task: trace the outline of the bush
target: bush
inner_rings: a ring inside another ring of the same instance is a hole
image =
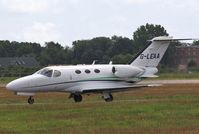
[[[32,74],[38,70],[40,69],[38,68],[33,68],[19,67],[9,66],[11,67],[0,67],[0,77],[20,77]]]

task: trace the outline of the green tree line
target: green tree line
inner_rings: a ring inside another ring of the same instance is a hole
[[[21,42],[0,41],[0,57],[15,57],[28,56],[35,57],[39,62],[41,66],[71,64],[91,64],[94,60],[98,63],[108,63],[111,61],[116,64],[123,63],[128,63],[136,54],[141,49],[146,45],[148,41],[155,37],[160,36],[167,36],[169,35],[163,26],[159,25],[150,24],[146,24],[139,27],[132,35],[133,39],[128,38],[119,36],[112,36],[111,38],[107,37],[98,37],[88,40],[80,40],[72,42],[72,47],[67,47],[69,46],[63,47],[61,44],[53,42],[46,42],[44,47],[37,43]],[[170,45],[165,57],[163,59],[160,66],[167,66],[172,65],[172,57],[175,52],[175,45]],[[180,45],[178,42],[176,45]],[[198,44],[198,42],[195,43]]]

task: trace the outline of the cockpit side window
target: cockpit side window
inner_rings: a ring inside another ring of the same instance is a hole
[[[57,77],[61,76],[61,72],[57,70],[54,70],[53,77]]]
[[[49,69],[43,69],[40,73],[40,74],[48,77],[52,77],[53,70]]]

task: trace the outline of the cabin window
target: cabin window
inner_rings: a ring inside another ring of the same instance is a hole
[[[61,76],[61,72],[57,70],[54,70],[53,77],[57,77]]]
[[[42,70],[41,70],[40,74],[48,77],[52,77],[53,70],[49,69],[44,69]]]
[[[76,70],[75,73],[77,74],[81,74],[81,71],[80,70]]]
[[[96,73],[100,73],[100,70],[99,69],[95,69],[94,72]]]
[[[87,74],[91,72],[91,71],[87,69],[86,68],[85,73],[87,73]]]

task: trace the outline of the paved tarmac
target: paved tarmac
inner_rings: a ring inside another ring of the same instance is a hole
[[[139,82],[142,84],[199,84],[199,79],[197,80],[146,80]]]

